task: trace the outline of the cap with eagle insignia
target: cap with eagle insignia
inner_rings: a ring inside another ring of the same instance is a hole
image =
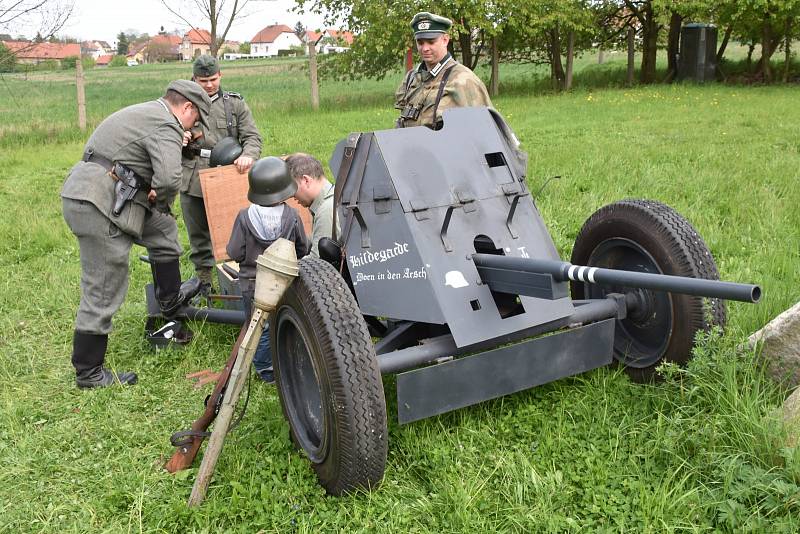
[[[411,22],[411,26],[414,32],[415,39],[434,39],[447,32],[452,25],[452,21],[444,17],[426,12],[420,12],[415,15]]]

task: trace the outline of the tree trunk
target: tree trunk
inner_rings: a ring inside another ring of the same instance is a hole
[[[466,28],[467,32],[459,34],[458,38],[461,49],[462,55],[462,63],[468,67],[472,65],[473,60],[471,47],[472,43],[471,33],[469,29],[470,28]]]
[[[760,62],[761,72],[766,83],[771,83],[773,80],[773,75],[770,63],[770,59],[772,55],[773,51],[771,47],[772,37],[772,33],[769,13],[765,13],[762,29],[762,56]]]
[[[560,36],[558,26],[550,30],[550,48],[551,70],[551,77],[554,89],[561,90],[564,85],[565,75],[562,63],[561,54],[561,49]]]
[[[568,34],[567,55],[566,62],[566,69],[565,82],[564,86],[565,90],[570,90],[572,86],[573,76],[574,47],[575,36],[574,31],[570,31]]]
[[[598,48],[598,56],[597,60],[598,64],[603,64],[604,62],[604,52],[602,46],[601,46],[599,47]]]
[[[626,83],[629,87],[633,85],[634,75],[635,41],[635,31],[632,27],[627,30],[627,72]]]
[[[494,98],[499,94],[499,50],[497,40],[497,36],[492,36],[492,56],[491,69],[490,92],[490,96]]]
[[[210,49],[210,53],[212,57],[216,57],[219,48],[218,44],[217,35],[217,17],[216,0],[209,0],[210,26],[210,31],[211,43],[209,43]]]
[[[788,83],[789,79],[790,70],[791,50],[791,18],[787,18],[785,25],[785,41],[784,45],[785,51],[785,58],[783,78],[783,83]]]
[[[733,27],[730,24],[726,29],[723,36],[722,40],[716,55],[716,60],[718,66],[722,60],[731,36]]]
[[[673,11],[670,20],[668,36],[668,47],[667,51],[668,63],[668,72],[665,81],[669,83],[677,76],[678,66],[679,41],[683,17],[678,13]]]
[[[652,5],[648,3],[642,8],[643,22],[643,32],[642,36],[643,40],[642,60],[640,78],[641,83],[648,84],[655,82],[658,40],[659,26],[655,16],[653,12]]]
[[[748,44],[748,51],[746,59],[746,64],[749,72],[750,71],[752,70],[752,57],[754,52],[755,46],[755,42],[752,42]]]

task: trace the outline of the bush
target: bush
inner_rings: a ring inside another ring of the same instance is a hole
[[[109,64],[110,67],[122,67],[127,66],[127,60],[125,56],[121,55],[117,55],[112,58],[112,59]]]
[[[15,69],[16,59],[15,55],[0,41],[0,72],[11,72]]]
[[[94,68],[96,63],[95,59],[91,57],[86,57],[82,59],[82,65],[84,69],[84,70]]]
[[[64,58],[61,62],[61,67],[66,70],[69,69],[75,69],[78,58],[77,56],[70,56]]]

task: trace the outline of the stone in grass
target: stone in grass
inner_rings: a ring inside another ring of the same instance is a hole
[[[796,388],[788,398],[784,402],[782,409],[782,418],[787,432],[786,441],[786,446],[791,447],[797,447],[800,436],[800,388]]]
[[[750,336],[748,340],[751,347],[761,344],[761,356],[766,363],[768,375],[783,387],[795,388],[800,385],[800,301],[796,305],[777,316],[761,329]]]

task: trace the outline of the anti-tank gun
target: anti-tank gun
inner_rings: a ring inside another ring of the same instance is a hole
[[[635,379],[651,379],[661,361],[684,363],[690,358],[696,333],[725,323],[725,299],[755,302],[761,297],[758,286],[721,282],[712,254],[690,223],[667,205],[647,200],[623,200],[600,209],[586,221],[576,240],[570,264],[560,259],[525,182],[525,162],[502,119],[483,107],[446,110],[443,129],[436,132],[423,127],[355,134],[338,144],[330,163],[337,176],[335,196],[343,246],[338,262],[309,257],[300,261],[300,274],[270,317],[271,343],[279,394],[293,440],[309,458],[322,485],[332,494],[375,485],[382,479],[387,449],[386,407],[381,374],[396,373],[398,417],[405,424],[620,361]]]

